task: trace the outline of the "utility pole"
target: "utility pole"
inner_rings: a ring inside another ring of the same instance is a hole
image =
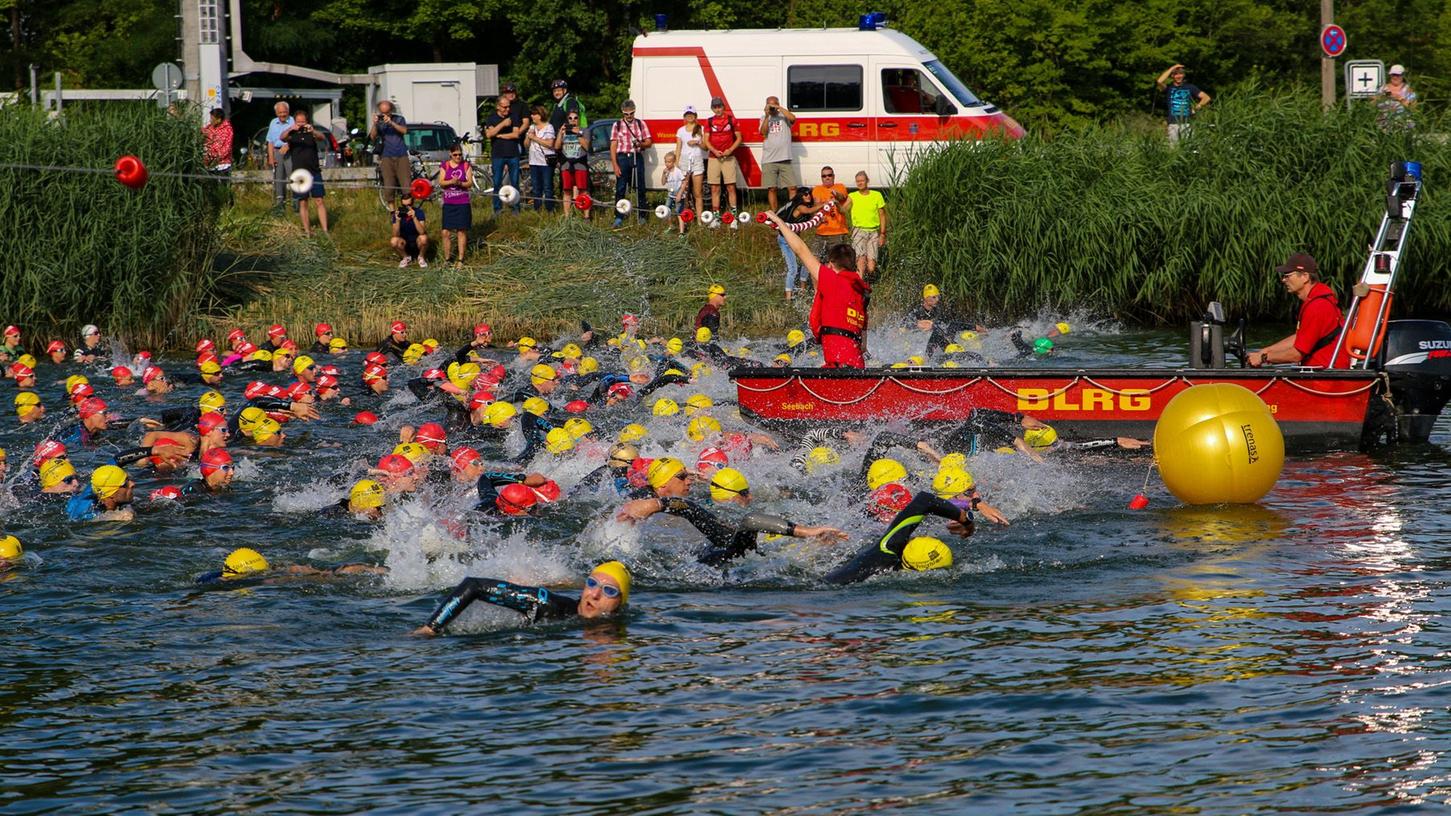
[[[1321,76],[1322,108],[1329,109],[1335,104],[1336,94],[1336,75],[1335,59],[1326,55],[1322,51],[1321,60]],[[1321,0],[1321,32],[1325,27],[1334,24],[1333,0]]]

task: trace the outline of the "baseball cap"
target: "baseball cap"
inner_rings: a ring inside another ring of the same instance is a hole
[[[697,111],[693,105],[686,105],[681,115],[690,114],[697,114]]]
[[[515,84],[511,82],[506,82],[500,85],[500,89],[501,93],[508,92],[517,92],[517,88]]]
[[[1313,274],[1318,274],[1318,265],[1314,257],[1307,253],[1297,252],[1289,255],[1285,263],[1275,268],[1275,272],[1280,276],[1297,271],[1303,271]]]
[[[1396,64],[1389,69],[1389,75],[1403,75],[1405,71],[1404,65]]]
[[[710,102],[710,106],[713,107],[719,106],[724,107],[724,100],[720,97],[713,97]]]

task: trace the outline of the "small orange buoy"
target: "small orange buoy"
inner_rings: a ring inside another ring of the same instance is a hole
[[[1127,507],[1132,510],[1141,510],[1147,508],[1149,504],[1149,500],[1146,495],[1140,493],[1133,496]]]
[[[115,178],[123,185],[134,190],[138,190],[145,186],[149,178],[149,174],[143,162],[136,155],[127,154],[118,158],[114,166]]]
[[[433,188],[431,182],[425,178],[420,178],[413,181],[410,188],[410,192],[413,198],[418,199],[427,199],[433,194]]]
[[[574,202],[575,207],[581,211],[589,210],[593,203],[592,199],[588,194],[582,193],[575,197]]]

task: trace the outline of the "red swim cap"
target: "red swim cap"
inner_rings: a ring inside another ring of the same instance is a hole
[[[181,489],[176,486],[166,486],[153,490],[149,495],[151,501],[170,500],[180,500],[183,496]]]
[[[565,411],[569,413],[578,414],[585,413],[589,408],[589,404],[584,400],[573,400],[565,405]]]
[[[868,508],[870,513],[881,521],[888,522],[912,501],[912,492],[900,483],[893,482],[882,486],[870,495]]]
[[[464,446],[460,446],[453,451],[450,456],[452,463],[452,469],[456,472],[462,471],[466,467],[478,460],[481,455],[478,451],[470,447]]]
[[[87,383],[77,383],[70,392],[70,396],[73,401],[78,402],[84,399],[92,397],[94,393],[93,387]]]
[[[216,347],[214,342],[210,339],[204,338],[198,341],[195,347],[195,351],[199,354],[206,352],[214,351]]]
[[[319,337],[327,333],[332,333],[333,329],[330,324],[324,323],[319,323],[315,325],[315,336]]]
[[[474,336],[477,337],[487,333],[491,333],[491,326],[486,323],[475,324],[474,331]]]
[[[78,414],[80,418],[85,419],[100,413],[104,413],[108,408],[107,404],[99,398],[91,397],[80,402],[77,408]]]
[[[611,385],[607,391],[609,397],[621,399],[630,399],[633,395],[633,389],[626,383],[621,382]]]
[[[715,447],[707,447],[700,453],[696,465],[697,471],[703,474],[729,465],[729,459],[725,452]]]
[[[202,415],[197,422],[197,430],[199,434],[204,435],[220,427],[226,427],[226,419],[221,413],[215,412],[209,412]]]
[[[431,452],[435,454],[441,453],[445,449],[446,439],[445,429],[438,423],[430,422],[419,426],[415,435],[415,441],[423,446]]]
[[[148,385],[155,380],[165,376],[164,371],[158,366],[152,366],[148,367],[142,378],[144,384]]]
[[[279,324],[274,324],[269,327],[267,334],[270,338],[280,338],[285,337],[287,333],[285,328]]]
[[[54,458],[66,455],[67,449],[65,445],[59,441],[47,439],[37,444],[34,451],[33,464],[37,467]]]
[[[490,404],[495,401],[495,396],[491,391],[481,390],[474,393],[471,397],[469,403],[469,407],[470,411],[475,411],[486,407]]]
[[[390,327],[390,332],[395,333],[402,334],[407,332],[408,328],[406,323],[402,321],[394,321]]]
[[[267,384],[260,381],[251,381],[244,389],[244,398],[251,400],[264,395],[268,388]]]
[[[200,461],[200,469],[203,476],[210,475],[224,466],[232,465],[234,461],[227,450],[220,448],[214,448],[201,455]]]
[[[369,426],[374,424],[378,421],[378,417],[373,412],[364,410],[357,413],[353,420],[353,424],[358,425]]]
[[[644,487],[648,486],[648,480],[647,476],[649,468],[655,459],[649,458],[640,457],[632,461],[627,472],[627,479],[630,485],[636,487]]]
[[[516,516],[527,515],[530,508],[537,504],[538,498],[534,491],[521,483],[513,483],[502,486],[496,499],[496,505],[505,515]]]
[[[226,339],[230,343],[245,340],[246,336],[244,331],[239,328],[229,332]]]
[[[381,352],[374,351],[368,353],[364,359],[365,364],[372,365],[386,365],[388,357]]]
[[[559,500],[562,493],[560,486],[552,479],[539,486],[531,488],[539,500],[546,503],[553,503]]]
[[[413,471],[414,467],[414,463],[406,457],[399,454],[389,454],[381,458],[378,463],[377,469],[393,475],[401,475]]]

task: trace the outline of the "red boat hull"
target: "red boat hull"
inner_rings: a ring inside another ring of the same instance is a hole
[[[1375,371],[1128,369],[1076,370],[1012,369],[868,369],[864,370],[755,368],[732,370],[742,415],[779,429],[834,422],[861,424],[902,420],[933,423],[960,421],[976,408],[1025,413],[1050,423],[1068,438],[1149,437],[1164,406],[1178,393],[1197,384],[1236,383],[1256,392],[1274,412],[1288,443],[1298,447],[1356,447],[1360,441],[1369,403],[1382,378]]]

